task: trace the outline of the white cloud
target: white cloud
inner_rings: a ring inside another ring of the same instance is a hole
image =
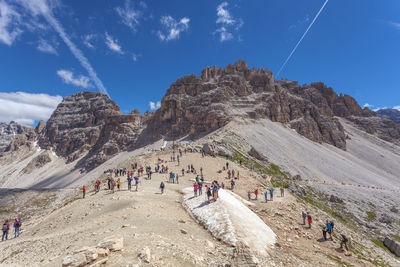
[[[138,61],[139,57],[141,57],[141,54],[137,54],[133,53],[132,56],[133,61],[136,62]]]
[[[123,24],[130,28],[133,32],[137,30],[137,26],[140,24],[140,20],[143,16],[143,9],[147,8],[146,7],[146,5],[143,1],[139,3],[139,7],[135,9],[133,6],[132,1],[128,0],[126,0],[124,6],[125,7],[118,7],[115,9],[117,13],[120,17]]]
[[[47,120],[51,115],[54,110],[57,106],[62,100],[62,97],[58,95],[57,96],[53,96],[46,94],[34,94],[22,92],[16,92],[4,93],[0,92],[0,121],[5,122],[15,121],[21,123],[33,125],[34,121],[41,120]]]
[[[156,110],[160,108],[161,107],[161,103],[162,102],[158,101],[156,103],[151,101],[149,102],[150,110]]]
[[[40,39],[37,48],[38,50],[45,53],[53,54],[57,55],[58,54],[54,46],[50,44],[45,40],[44,39]]]
[[[395,29],[400,30],[400,23],[396,22],[388,22],[389,24],[395,28]]]
[[[93,42],[96,37],[96,35],[94,34],[89,34],[82,37],[84,45],[91,49],[95,48],[95,45],[94,47]]]
[[[216,23],[218,24],[218,23],[230,25],[235,23],[235,21],[232,17],[229,11],[227,10],[228,4],[227,2],[224,2],[217,6],[217,19]]]
[[[172,17],[168,15],[169,16],[162,16],[160,20],[161,24],[164,29],[164,31],[158,31],[157,34],[160,40],[164,41],[168,41],[176,39],[179,39],[180,35],[180,33],[188,30],[189,29],[189,25],[190,19],[186,17],[184,17],[178,22]]]
[[[107,91],[102,82],[98,77],[97,74],[89,62],[80,49],[72,42],[70,37],[65,31],[63,27],[55,17],[52,10],[56,6],[60,3],[56,0],[18,0],[24,8],[26,8],[34,16],[42,15],[45,19],[53,28],[57,32],[61,38],[69,48],[72,53],[82,66],[87,70],[90,77],[94,82],[96,86],[102,93],[107,94]]]
[[[71,84],[79,87],[86,88],[92,87],[89,77],[81,75],[77,76],[75,76],[71,71],[62,69],[57,71],[57,75],[62,78],[63,81],[67,84]]]
[[[237,31],[242,27],[244,23],[242,19],[235,19],[232,15],[228,9],[229,4],[226,2],[224,2],[217,6],[217,17],[216,24],[218,28],[217,29],[214,33],[215,35],[215,33],[219,34],[219,38],[221,42],[227,41],[233,39],[234,37],[233,31]],[[242,41],[242,39],[239,35],[238,40]]]
[[[398,106],[395,106],[392,108],[397,110],[400,111],[400,105],[396,105]]]
[[[108,33],[105,34],[106,38],[106,44],[109,49],[115,52],[120,54],[124,54],[121,47],[118,43],[118,41],[117,39],[113,39]]]
[[[18,25],[20,21],[21,17],[20,15],[13,7],[2,0],[0,0],[0,42],[1,42],[9,46],[11,46],[15,40],[22,32]]]
[[[366,103],[362,106],[365,108],[366,107],[370,109],[374,107],[375,106],[368,103]]]

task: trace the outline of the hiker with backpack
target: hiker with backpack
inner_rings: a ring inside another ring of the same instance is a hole
[[[255,195],[255,200],[259,199],[258,198],[258,189],[255,189],[254,193]]]
[[[210,187],[209,188],[206,184],[206,191],[208,202],[210,202],[210,198],[212,195]]]
[[[307,214],[307,220],[309,227],[310,230],[312,226],[312,217],[310,213],[308,211]]]
[[[5,240],[3,239],[8,240],[8,234],[10,227],[9,222],[8,224],[8,220],[6,220],[3,225],[2,228],[3,233],[2,237],[2,241],[3,241]]]
[[[306,218],[307,216],[305,212],[303,211],[302,211],[303,225],[307,224],[306,223]]]
[[[266,191],[264,195],[265,199],[266,204],[268,201],[268,191]]]
[[[130,192],[131,188],[132,178],[130,176],[127,178],[128,182],[128,189]]]
[[[14,223],[14,238],[18,237],[20,233],[21,221],[20,217],[19,220],[16,216]]]
[[[322,228],[322,232],[324,240],[325,242],[327,239],[326,237],[327,231],[326,225],[323,225]]]
[[[330,222],[329,223],[327,219],[326,222],[326,228],[331,240],[333,241],[332,234],[332,226]]]
[[[86,192],[86,188],[84,185],[82,188],[83,196],[84,199],[85,197]]]
[[[233,192],[235,184],[234,180],[231,180],[231,189]]]
[[[348,238],[342,233],[340,233],[341,239],[340,247],[342,250],[343,252],[343,244],[345,247],[347,252],[348,250],[348,245],[347,247]]]
[[[274,189],[272,188],[269,189],[270,196],[270,200],[273,201],[273,199]]]

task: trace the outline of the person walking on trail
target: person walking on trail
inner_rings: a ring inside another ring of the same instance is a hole
[[[259,199],[258,198],[258,189],[256,189],[254,193],[255,195],[255,200]]]
[[[180,175],[176,174],[176,181],[178,185],[179,183],[179,176]]]
[[[226,162],[226,169],[229,169],[229,162]]]
[[[200,174],[203,175],[203,169],[204,168],[200,167]]]
[[[212,195],[210,187],[209,188],[206,184],[206,191],[208,202],[210,202],[210,198]]]
[[[3,225],[2,228],[3,233],[2,237],[2,241],[3,241],[5,240],[3,239],[8,240],[8,235],[10,227],[8,220],[6,220]]]
[[[230,170],[228,170],[227,175],[228,175],[228,179],[232,178],[231,177],[231,173]]]
[[[117,187],[118,191],[120,191],[120,187],[121,181],[120,183],[120,178],[118,178],[117,183]]]
[[[130,177],[127,178],[128,182],[128,190],[130,191],[131,190],[132,178]]]
[[[268,191],[266,191],[264,195],[265,199],[266,204],[268,201]]]
[[[280,189],[280,193],[281,197],[284,197],[284,189],[282,186]]]
[[[234,189],[235,183],[233,179],[231,181],[231,189],[233,192]]]
[[[343,252],[343,244],[345,247],[347,252],[348,250],[348,245],[347,247],[348,239],[343,233],[340,233],[341,239],[340,247],[342,250]]]
[[[165,186],[163,182],[161,182],[160,185],[161,194],[165,193],[164,192],[164,190]]]
[[[19,237],[21,224],[21,219],[18,219],[16,216],[14,223],[14,238]]]
[[[326,236],[327,232],[327,229],[325,225],[322,226],[322,231],[323,237],[325,241],[327,240]]]
[[[270,200],[273,201],[273,199],[274,189],[272,188],[269,189],[270,196]]]
[[[330,223],[330,221],[329,223],[327,219],[326,221],[326,228],[331,240],[333,241],[332,234],[332,227]]]
[[[199,187],[198,188],[199,196],[203,194],[202,193],[203,182],[200,182],[198,183]]]
[[[136,177],[135,182],[135,187],[136,193],[138,191],[139,179],[140,178]]]
[[[107,179],[108,186],[108,190],[112,189],[111,188],[111,179],[109,176]]]
[[[308,211],[307,214],[307,220],[309,227],[310,230],[312,226],[312,217],[310,213]]]
[[[329,222],[331,226],[331,231],[333,234],[334,228],[334,221],[332,220]]]
[[[306,223],[306,220],[307,214],[303,211],[302,211],[303,225],[307,224]]]
[[[182,167],[182,171],[181,169],[182,173],[182,176],[184,176],[185,171]]]
[[[251,193],[252,192],[248,191],[248,199],[250,202],[251,198]]]
[[[84,185],[82,188],[83,196],[84,199],[85,197],[86,192],[86,188]]]

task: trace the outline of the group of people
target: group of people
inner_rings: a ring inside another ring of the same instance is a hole
[[[14,228],[14,238],[17,238],[20,234],[20,230],[22,225],[22,221],[21,218],[19,218],[15,217],[13,226]],[[10,229],[10,225],[9,220],[5,220],[5,221],[3,224],[2,229],[3,233],[2,237],[2,241],[7,240],[8,240],[8,237]]]
[[[274,195],[274,188],[270,187],[272,188],[267,188],[264,194],[264,196],[265,202],[272,201],[273,201]],[[252,197],[253,192],[255,196],[254,200],[258,200],[258,198],[259,190],[257,189],[256,188],[254,192],[248,191],[248,199],[250,202],[253,198]],[[284,197],[284,188],[280,188],[281,197]],[[270,197],[268,200],[268,193]],[[233,183],[233,180],[232,181]]]
[[[323,240],[326,241],[328,240],[327,235],[328,234],[331,241],[333,241],[333,237],[334,227],[335,225],[333,220],[326,220],[324,225],[322,227],[322,232]],[[309,229],[311,229],[313,220],[311,215],[310,212],[306,212],[302,211],[303,226],[304,225],[306,225],[306,220],[308,225]],[[343,251],[343,247],[345,247],[348,252],[348,240],[347,236],[342,233],[340,233],[340,247]]]

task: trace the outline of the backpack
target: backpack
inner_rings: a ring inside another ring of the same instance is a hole
[[[21,222],[18,221],[16,224],[17,228],[20,228],[21,226]]]
[[[8,227],[6,223],[4,223],[2,228],[3,232],[6,232],[8,229]]]
[[[312,221],[312,218],[310,214],[308,217],[308,220]]]
[[[334,221],[332,221],[334,220],[330,221],[330,224],[333,230],[334,227]]]

